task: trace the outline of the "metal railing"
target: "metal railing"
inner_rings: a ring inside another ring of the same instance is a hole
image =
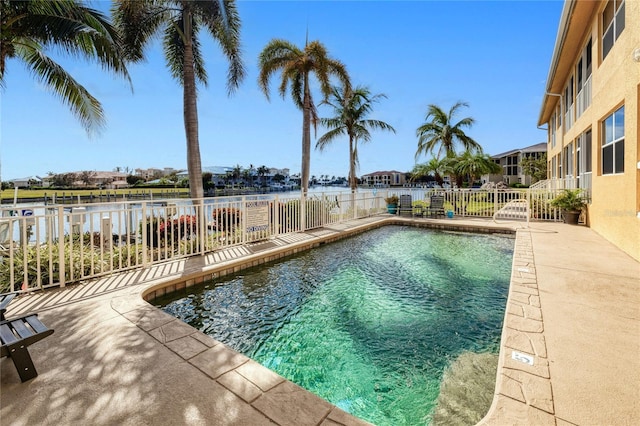
[[[490,218],[509,202],[519,199],[528,199],[532,220],[560,220],[560,213],[548,205],[558,190],[539,189],[531,190],[442,190],[413,188],[363,190],[356,192],[311,193],[304,201],[299,193],[293,194],[204,198],[200,200],[181,199],[64,205],[30,205],[0,208],[0,292],[14,291],[25,292],[91,279],[116,272],[148,267],[157,263],[199,255],[222,249],[271,239],[280,235],[318,228],[387,212],[385,198],[392,194],[410,195],[415,216],[428,205],[431,195],[438,193],[445,196],[445,210],[455,217]]]
[[[591,76],[589,76],[581,89],[577,94],[576,99],[576,118],[579,118],[584,112],[591,104],[592,95],[591,82]]]

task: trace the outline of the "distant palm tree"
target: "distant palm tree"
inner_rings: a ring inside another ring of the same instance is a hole
[[[357,146],[358,141],[369,142],[371,138],[370,130],[387,130],[395,133],[395,129],[390,125],[382,121],[365,118],[372,112],[372,104],[387,96],[382,94],[371,95],[369,88],[358,85],[354,90],[346,90],[333,86],[331,94],[331,100],[323,101],[334,109],[334,118],[321,118],[320,122],[330,130],[318,139],[316,146],[321,151],[337,138],[346,134],[349,141],[349,184],[352,191],[357,191],[356,173],[359,163],[358,159]]]
[[[238,164],[233,168],[232,173],[232,175],[234,179],[234,183],[238,184],[239,182],[239,180],[242,175],[242,167]]]
[[[257,170],[258,176],[259,176],[262,183],[262,186],[266,186],[266,176],[269,172],[269,170],[266,166],[262,165],[263,166],[259,166]]]
[[[290,84],[291,95],[296,106],[302,110],[303,114],[302,154],[301,169],[301,187],[303,198],[307,196],[309,181],[310,157],[310,128],[312,123],[316,126],[317,118],[316,108],[312,98],[310,87],[310,75],[314,73],[320,85],[319,87],[325,101],[331,93],[330,77],[334,76],[338,78],[343,86],[349,89],[351,85],[346,68],[340,61],[330,58],[326,49],[319,41],[313,41],[305,45],[303,50],[287,41],[279,39],[274,39],[268,43],[259,56],[259,75],[258,82],[265,95],[269,100],[269,79],[275,73],[281,70],[281,82],[279,88],[280,95],[284,98]]]
[[[448,159],[432,158],[426,163],[419,164],[415,165],[411,173],[411,181],[433,174],[435,180],[438,185],[442,185],[444,181],[443,176],[446,174],[450,173],[451,169]]]
[[[468,103],[458,102],[450,109],[449,113],[445,113],[441,108],[433,104],[429,105],[427,114],[425,120],[426,122],[419,127],[416,132],[418,138],[418,146],[415,157],[418,158],[420,154],[435,153],[437,158],[441,158],[443,152],[446,157],[452,157],[456,156],[456,144],[460,143],[465,151],[475,151],[482,152],[482,147],[474,140],[465,134],[463,128],[469,128],[474,124],[475,120],[470,117],[464,118],[454,124],[452,119],[460,107],[468,107]]]
[[[104,112],[99,101],[94,97],[64,69],[44,52],[54,46],[74,57],[80,57],[99,63],[103,68],[123,77],[130,81],[124,60],[125,56],[120,37],[104,15],[98,11],[85,6],[76,0],[1,0],[0,5],[0,87],[5,88],[4,78],[7,61],[11,59],[17,59],[23,62],[35,78],[41,82],[67,105],[89,134],[100,130],[105,125]]]
[[[502,172],[502,167],[494,162],[492,158],[488,154],[478,153],[473,154],[467,151],[455,158],[453,168],[457,177],[459,177],[458,185],[461,186],[461,177],[468,176],[471,184],[485,174],[496,174]]]
[[[229,63],[227,75],[227,90],[229,95],[237,88],[245,73],[240,54],[240,20],[234,0],[119,0],[112,9],[115,23],[123,34],[132,60],[140,60],[144,59],[144,48],[159,32],[162,36],[163,48],[168,67],[172,75],[183,87],[183,104],[187,151],[187,162],[191,198],[198,199],[203,198],[202,171],[199,142],[196,82],[207,85],[207,75],[201,50],[200,33],[205,30],[217,41]]]

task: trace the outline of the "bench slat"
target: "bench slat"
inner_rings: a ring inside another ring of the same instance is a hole
[[[16,295],[15,293],[6,293],[4,294],[0,294],[0,309],[6,309],[6,308]]]
[[[10,302],[15,298],[16,294],[14,293],[8,293],[4,294],[0,294],[0,320],[4,320],[5,319],[4,314]]]
[[[8,345],[13,343],[17,341],[18,339],[13,333],[8,323],[2,323],[0,326],[0,338],[2,346]]]
[[[35,333],[25,325],[25,320],[24,322],[22,318],[17,320],[9,320],[10,325],[15,331],[18,335],[20,339],[26,339],[30,337]]]
[[[48,329],[39,319],[36,315],[31,315],[25,318],[25,319],[29,324],[35,331],[37,333],[39,333],[46,332]]]

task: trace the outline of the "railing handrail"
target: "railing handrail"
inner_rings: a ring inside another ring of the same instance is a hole
[[[559,220],[559,212],[548,205],[558,188],[536,189],[444,189],[395,187],[383,189],[376,188],[358,191],[324,192],[313,193],[303,200],[300,193],[281,193],[270,196],[247,195],[197,199],[161,199],[107,203],[60,205],[21,205],[0,209],[0,221],[10,229],[2,231],[10,237],[0,244],[0,291],[27,291],[68,284],[120,271],[146,267],[169,260],[205,254],[217,250],[269,239],[284,234],[312,229],[387,212],[385,198],[392,194],[411,194],[412,203],[409,212],[413,213],[426,206],[433,193],[444,194],[445,208],[457,217],[478,217],[491,219],[495,212],[514,200],[525,198],[531,203],[528,215],[537,220]]]

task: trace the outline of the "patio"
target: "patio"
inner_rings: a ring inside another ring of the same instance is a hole
[[[402,219],[383,215],[334,225],[306,232],[279,236],[271,245],[232,247],[206,256],[178,260],[62,288],[35,292],[13,300],[6,315],[10,317],[34,311],[55,334],[29,347],[40,376],[22,384],[10,359],[0,361],[1,395],[0,422],[13,425],[81,424],[298,425],[355,425],[366,424],[146,303],[141,295],[150,289],[161,292],[164,285],[200,281],[208,275],[275,258],[353,233],[390,223],[413,223],[459,227],[466,230],[484,228],[517,229],[516,250],[494,404],[482,424],[634,424],[640,421],[640,280],[640,264],[586,227],[533,221],[528,229],[515,222],[498,225],[486,219]],[[511,353],[529,348],[534,365],[514,361]],[[521,294],[527,294],[528,305],[522,302]]]

